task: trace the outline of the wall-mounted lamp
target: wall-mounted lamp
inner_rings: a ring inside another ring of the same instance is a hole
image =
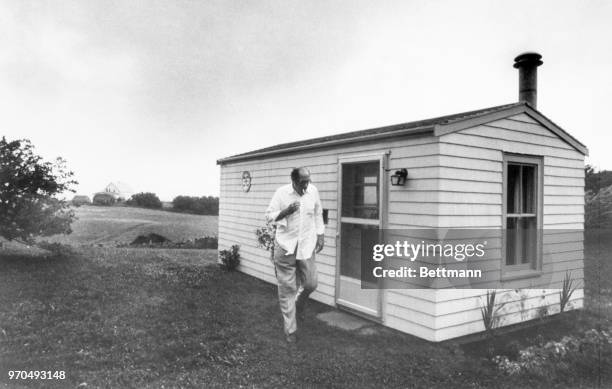
[[[402,169],[396,170],[394,174],[392,175],[391,176],[391,184],[394,186],[403,186],[405,183],[407,178],[408,172],[407,174],[407,169],[403,168]]]

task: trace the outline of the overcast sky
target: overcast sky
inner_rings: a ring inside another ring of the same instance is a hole
[[[590,148],[589,163],[612,170],[610,111],[612,107],[612,1],[286,1],[84,1],[0,1],[0,134],[12,139],[29,138],[45,158],[64,156],[80,184],[77,192],[91,195],[113,180],[126,182],[136,191],[153,191],[166,201],[177,195],[219,195],[219,168],[214,161],[223,157],[284,142],[421,119],[517,101],[517,72],[512,66],[514,56],[525,51],[539,51],[545,64],[539,68],[538,109]]]

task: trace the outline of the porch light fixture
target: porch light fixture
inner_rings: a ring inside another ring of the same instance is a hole
[[[392,186],[402,186],[405,184],[408,173],[407,174],[407,169],[403,168],[402,169],[396,170],[394,174],[392,175],[391,176],[391,182]]]

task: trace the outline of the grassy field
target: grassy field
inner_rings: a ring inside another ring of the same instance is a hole
[[[452,341],[435,344],[379,326],[372,334],[336,329],[313,317],[332,308],[316,303],[309,304],[297,347],[288,346],[284,341],[275,287],[242,273],[222,271],[216,263],[216,250],[189,250],[117,248],[112,244],[119,240],[127,241],[145,229],[179,239],[185,237],[169,234],[178,228],[198,236],[214,233],[212,218],[198,217],[178,227],[165,226],[165,222],[181,224],[180,218],[191,218],[186,215],[126,208],[91,208],[79,208],[80,221],[70,241],[77,243],[74,253],[52,258],[42,251],[9,245],[0,251],[0,388],[39,387],[133,388],[320,387],[515,388],[548,387],[587,388],[612,386],[612,366],[595,366],[591,376],[572,373],[554,377],[508,376],[499,371],[489,357],[505,351],[512,342],[524,347],[534,344],[535,339],[555,339],[596,327],[609,329],[611,325],[612,266],[609,260],[612,243],[601,236],[593,237],[586,251],[585,270],[587,289],[587,311],[571,312],[511,333],[501,333],[493,340]],[[67,373],[65,381],[8,381],[8,370],[62,370]],[[104,239],[96,238],[97,219],[107,232]],[[200,226],[196,220],[207,221],[209,225]],[[109,228],[113,225],[121,228],[117,233]]]
[[[192,239],[207,236],[217,236],[218,216],[195,215],[130,207],[115,207],[83,206],[75,209],[78,220],[72,224],[73,233],[69,235],[63,235],[54,237],[48,240],[75,245],[115,245],[119,243],[130,243],[139,235],[146,235],[150,233],[156,233],[164,236],[173,241]]]
[[[75,387],[86,382],[88,388],[270,387],[464,387],[468,388],[565,387],[596,387],[595,377],[569,377],[564,381],[504,376],[486,358],[486,349],[477,343],[460,344],[453,342],[434,344],[384,328],[368,335],[332,328],[314,318],[317,313],[331,309],[315,302],[309,306],[297,348],[288,347],[284,341],[275,287],[241,273],[222,271],[215,263],[215,250],[178,250],[83,247],[75,254],[59,258],[45,258],[37,254],[0,255],[0,387],[19,387],[7,377],[7,370],[65,370],[67,375],[66,381],[28,381],[28,387]],[[593,326],[593,316],[587,312],[568,314],[552,325],[535,326],[496,340],[501,348],[509,339],[529,343],[534,336],[554,337]]]

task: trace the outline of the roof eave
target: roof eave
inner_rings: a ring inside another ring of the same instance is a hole
[[[243,161],[261,157],[265,157],[292,152],[331,147],[338,145],[343,145],[349,143],[355,143],[392,137],[406,135],[420,135],[434,132],[434,126],[423,126],[414,128],[404,129],[388,132],[366,135],[362,135],[351,138],[334,140],[317,143],[284,148],[241,155],[234,156],[220,159],[216,161],[217,165],[221,165],[225,163]]]

